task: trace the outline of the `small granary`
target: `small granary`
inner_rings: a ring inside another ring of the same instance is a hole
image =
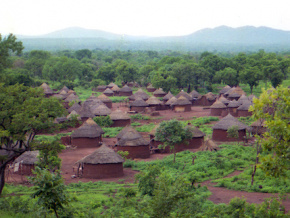
[[[227,97],[229,100],[238,100],[242,95],[246,95],[246,93],[239,87],[237,87],[231,92],[230,93]]]
[[[132,89],[126,85],[124,86],[123,87],[119,89],[119,95],[122,96],[131,96],[132,94]]]
[[[230,102],[227,107],[228,107],[228,111],[232,116],[237,117],[238,115],[238,113],[237,108],[241,105],[235,100],[234,100]]]
[[[213,130],[212,139],[218,141],[241,141],[245,140],[246,135],[246,131],[250,128],[248,126],[240,122],[230,114],[227,115],[227,116],[222,119],[213,126]],[[234,126],[237,126],[238,128],[238,138],[234,138],[228,137],[228,135],[227,130]]]
[[[111,109],[110,109],[105,105],[99,105],[99,106],[93,109],[92,108],[92,113],[96,116],[107,116],[111,114]]]
[[[32,175],[32,170],[36,169],[35,168],[35,164],[38,160],[39,151],[27,151],[25,152],[17,158],[15,159],[14,164],[14,173],[16,173],[22,175]]]
[[[195,90],[193,90],[190,94],[192,98],[192,103],[194,106],[198,106],[202,105],[202,95],[200,94]]]
[[[180,96],[172,105],[173,106],[173,110],[176,112],[186,112],[191,111],[191,105],[192,105],[190,101],[185,97],[184,96]]]
[[[237,116],[239,117],[243,117],[252,116],[252,112],[249,111],[249,109],[252,104],[252,102],[248,100],[249,101],[244,101],[242,105],[237,108]]]
[[[111,127],[124,127],[128,125],[130,125],[131,121],[131,120],[130,116],[126,113],[121,111],[121,110],[117,109],[119,110],[114,111],[109,115],[111,120],[113,121],[113,123]]]
[[[213,116],[221,116],[223,111],[225,110],[225,111],[227,110],[227,106],[223,103],[221,101],[217,100],[214,104],[210,106],[210,115]]]
[[[71,143],[79,148],[85,148],[98,147],[102,141],[102,135],[104,132],[100,126],[90,118],[86,121],[77,129],[71,134]]]
[[[200,101],[202,101],[202,105],[205,106],[211,106],[215,101],[217,97],[216,95],[215,95],[211,92],[208,93],[202,96],[202,100]]]
[[[191,102],[192,102],[192,96],[186,92],[185,93],[182,89],[176,96],[177,99],[182,96],[184,97]]]
[[[81,102],[77,95],[73,93],[71,93],[65,98],[63,103],[65,108],[68,109],[69,107],[69,103],[72,102],[79,103]]]
[[[153,95],[156,97],[164,97],[166,95],[166,91],[165,93],[162,88],[160,88],[156,90],[153,92]]]
[[[166,102],[173,97],[175,96],[169,91],[163,98],[163,102],[165,103]]]
[[[262,119],[258,119],[260,120],[257,120],[251,124],[251,133],[255,135],[255,134],[260,135],[264,134],[267,130],[266,125],[265,127],[264,120]]]
[[[128,151],[129,153],[130,154],[126,157],[131,159],[138,158],[149,158],[150,156],[150,151],[149,146],[150,142],[144,139],[141,134],[131,127],[127,127],[121,136],[121,138],[119,134],[119,139],[116,145],[118,151]]]
[[[111,89],[107,88],[103,93],[104,95],[109,96],[113,96],[114,94],[114,93]]]
[[[104,92],[107,88],[107,86],[105,85],[100,85],[98,86],[97,87],[97,92]]]
[[[114,96],[119,96],[119,92],[120,88],[116,85],[115,85],[111,88],[112,92],[113,90]]]
[[[161,108],[162,103],[159,99],[154,96],[152,96],[145,102],[150,106],[148,107],[155,108],[155,110],[160,110]]]
[[[140,112],[144,112],[147,106],[148,108],[149,106],[150,105],[141,98],[142,97],[136,97],[138,98],[134,101],[130,103],[129,108],[130,106],[130,111]]]
[[[120,177],[124,175],[123,170],[123,165],[124,159],[118,154],[115,151],[103,144],[98,148],[91,154],[83,158],[77,162],[78,166],[77,175],[78,176],[85,178],[97,179],[110,178]]]
[[[51,88],[50,88],[48,84],[44,83],[39,87],[42,88],[45,95],[45,97],[49,97],[53,95],[54,93]]]
[[[146,89],[147,89],[148,92],[153,92],[157,89],[153,87],[152,84],[149,84]]]
[[[222,88],[219,92],[220,96],[223,96],[226,92],[230,90],[232,88],[230,86],[226,85],[226,86]]]
[[[73,111],[79,112],[81,108],[81,105],[78,103],[74,103],[68,110],[69,114],[70,113]]]
[[[106,94],[102,94],[97,97],[97,98],[103,102],[108,108],[112,108],[112,100],[105,95]]]
[[[175,97],[173,97],[169,99],[165,104],[165,106],[169,107],[167,108],[169,109],[173,109],[173,105],[177,100],[177,98]]]

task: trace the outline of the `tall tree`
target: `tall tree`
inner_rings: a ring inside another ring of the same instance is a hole
[[[251,92],[252,94],[253,90],[253,87],[257,86],[262,78],[262,73],[257,66],[253,67],[248,66],[243,70],[241,71],[239,77],[240,75],[241,82],[248,84],[249,84]]]

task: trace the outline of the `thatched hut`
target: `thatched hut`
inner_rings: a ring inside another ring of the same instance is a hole
[[[81,109],[78,112],[82,120],[82,121],[86,121],[89,118],[93,118],[94,116],[94,114],[92,112],[91,107],[88,101],[86,101],[81,105]]]
[[[66,109],[70,108],[69,107],[69,103],[72,102],[79,103],[81,102],[77,95],[73,93],[72,93],[68,95],[64,100],[63,104]]]
[[[223,103],[223,104],[227,106],[230,102],[230,101],[223,96],[221,96],[218,100]]]
[[[210,106],[210,115],[213,116],[221,116],[223,111],[227,109],[227,106],[223,103],[221,101],[217,100],[214,104]]]
[[[191,105],[192,105],[190,101],[185,97],[181,95],[172,105],[174,111],[177,112],[186,112],[191,111]]]
[[[109,115],[111,120],[113,121],[113,123],[111,127],[124,127],[128,125],[130,125],[131,121],[131,120],[130,116],[126,113],[121,111],[121,110],[117,109],[119,110],[114,111]]]
[[[169,91],[163,98],[163,102],[165,103],[166,102],[173,97],[175,96]]]
[[[150,96],[145,92],[141,89],[138,90],[138,91],[133,94],[134,95],[129,96],[129,100],[132,101],[136,100],[137,98],[141,98],[145,101],[146,101],[148,100]]]
[[[238,102],[235,100],[234,100],[230,102],[227,107],[228,107],[228,111],[232,116],[236,117],[238,116],[238,112],[237,109],[240,105],[239,102]]]
[[[110,109],[105,105],[99,105],[99,106],[93,109],[92,108],[92,113],[96,116],[107,116],[111,114],[111,109]]]
[[[241,105],[245,102],[249,101],[249,98],[245,95],[244,94],[242,95],[241,96],[238,100],[239,104]]]
[[[131,159],[138,158],[149,158],[150,156],[150,151],[149,146],[150,142],[144,139],[140,133],[138,132],[133,128],[126,128],[125,132],[123,132],[123,134],[116,144],[118,152],[119,151],[128,151],[129,153],[130,154],[126,157]]]
[[[104,134],[104,132],[100,126],[90,118],[86,121],[77,129],[71,134],[71,143],[79,148],[85,148],[98,147],[102,141],[102,134]]]
[[[104,95],[109,96],[113,96],[114,94],[114,93],[111,89],[107,88],[103,93]]]
[[[153,87],[152,84],[149,84],[146,88],[148,92],[153,92],[157,89]]]
[[[106,94],[102,94],[97,97],[97,98],[103,102],[108,108],[112,108],[112,100],[105,95]]]
[[[252,116],[252,112],[249,112],[249,109],[252,104],[252,102],[248,100],[249,101],[244,101],[242,105],[237,108],[237,116],[239,117],[243,117]]]
[[[111,89],[112,88],[115,86],[118,86],[112,82],[108,85],[107,84],[107,88]]]
[[[20,174],[23,175],[32,175],[32,170],[36,169],[35,168],[35,164],[38,160],[39,151],[27,151],[25,152],[17,158],[15,159],[14,164],[14,173]]]
[[[119,96],[119,92],[120,88],[116,85],[115,85],[111,88],[112,92],[113,90],[114,96]]]
[[[189,140],[188,144],[184,144],[184,148],[185,150],[188,149],[196,149],[200,147],[204,142],[204,137],[206,134],[201,131],[197,128],[195,127],[189,126],[186,128],[190,128],[190,129],[192,133],[192,139]]]
[[[44,83],[39,87],[42,88],[45,95],[45,97],[49,97],[53,95],[54,93],[51,88],[50,88],[48,84]]]
[[[76,102],[76,103],[73,104],[68,110],[69,114],[70,113],[73,111],[79,112],[81,108],[81,105],[80,104]]]
[[[67,94],[70,90],[70,89],[64,85],[62,89],[58,91],[60,92],[58,92],[59,94],[63,93],[64,90]]]
[[[169,99],[165,104],[165,106],[167,106],[169,108],[173,109],[173,105],[177,100],[177,98],[175,97],[173,97]]]
[[[222,119],[213,126],[213,130],[212,139],[218,141],[242,141],[244,140],[246,136],[246,131],[250,128],[246,125],[240,122],[230,114],[227,115],[227,116]],[[238,128],[238,138],[234,138],[228,137],[228,135],[227,130],[234,126],[237,126]]]
[[[230,90],[232,88],[230,86],[226,85],[226,86],[222,88],[219,92],[220,96],[223,96],[226,92]]]
[[[152,96],[145,102],[150,106],[148,107],[155,108],[155,110],[160,110],[161,108],[162,103],[159,99],[154,96]]]
[[[186,92],[185,93],[182,89],[176,96],[177,99],[182,96],[185,97],[188,101],[192,102],[192,98],[193,99],[191,95]]]
[[[231,88],[224,93],[223,95],[227,98],[230,93],[236,89],[236,87],[233,87]]]
[[[254,134],[260,135],[264,134],[267,130],[266,125],[265,127],[264,120],[262,119],[258,119],[260,120],[257,120],[251,124],[251,133]]]
[[[69,115],[68,114],[66,118],[69,120],[70,120],[74,117],[78,118],[77,119],[77,120],[81,120],[81,118],[79,114],[78,114],[75,110],[71,111]]]
[[[192,103],[194,106],[198,106],[202,105],[202,95],[200,94],[195,90],[193,90],[190,94],[192,98]]]
[[[240,87],[236,87],[232,92],[231,91],[227,97],[229,100],[238,100],[242,95],[246,95],[246,94]]]
[[[202,100],[200,101],[202,101],[202,105],[205,106],[211,106],[215,101],[217,97],[216,95],[215,95],[211,92],[208,93],[202,96]]]
[[[123,87],[119,89],[119,95],[122,96],[131,96],[132,94],[132,89],[126,85],[124,86]]]
[[[98,86],[97,87],[97,92],[104,92],[107,88],[107,86],[105,85],[100,85]]]
[[[124,175],[123,170],[123,165],[124,159],[118,154],[115,151],[103,144],[98,148],[91,154],[83,158],[77,162],[78,165],[78,176],[85,178],[97,179],[110,178],[120,177]],[[82,169],[80,173],[79,169]]]
[[[156,90],[153,92],[153,95],[156,97],[164,97],[166,95],[166,91],[165,93],[162,88],[160,88]]]
[[[141,98],[142,97],[136,97],[138,98],[134,101],[130,103],[129,108],[130,106],[130,111],[140,112],[144,112],[147,106],[148,108],[149,106],[150,105]]]

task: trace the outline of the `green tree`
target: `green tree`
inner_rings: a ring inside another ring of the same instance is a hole
[[[271,88],[263,91],[259,98],[254,98],[253,103],[249,110],[253,112],[253,117],[257,120],[264,120],[264,124],[268,131],[264,133],[262,138],[259,138],[260,142],[262,146],[263,150],[270,152],[271,153],[260,159],[260,168],[265,171],[269,175],[275,177],[283,176],[288,168],[289,170],[290,162],[289,150],[290,148],[290,89],[279,86],[275,89]]]
[[[92,52],[88,49],[80,49],[82,50],[77,50],[75,53],[75,55],[78,60],[82,60],[83,58],[87,58],[91,59],[92,55]]]
[[[238,85],[239,81],[238,80],[238,75],[236,70],[229,67],[226,68],[217,72],[216,73],[214,77],[214,81],[218,82],[218,83],[222,82],[229,85],[230,86],[234,86]]]
[[[42,72],[43,70],[43,68],[46,62],[51,56],[51,55],[49,52],[40,50],[34,50],[30,52],[28,56],[29,57],[27,61],[25,63],[25,69],[27,69],[30,73],[30,75],[36,77],[43,78]]]
[[[97,72],[97,78],[102,80],[106,82],[108,84],[113,81],[114,81],[116,76],[115,71],[112,65],[108,63],[107,62],[104,66],[100,67],[98,71]]]
[[[253,92],[253,88],[259,84],[259,82],[262,78],[262,73],[257,66],[252,67],[248,66],[250,67],[247,67],[243,70],[241,71],[239,75],[241,80],[241,82],[248,84],[249,84],[251,92],[251,93]]]
[[[174,163],[176,154],[175,147],[176,146],[182,142],[184,142],[189,139],[192,138],[192,131],[188,128],[184,128],[180,121],[173,119],[173,120],[161,122],[159,126],[156,130],[156,134],[155,135],[157,141],[159,141],[163,142],[165,147],[169,145],[172,151],[173,149],[174,155]]]
[[[3,155],[0,164],[0,195],[5,183],[5,171],[7,164],[26,151],[31,150],[31,143],[37,133],[50,128],[54,125],[53,122],[55,118],[64,114],[64,108],[56,98],[45,98],[43,95],[43,90],[39,88],[32,88],[17,84],[12,86],[5,86],[0,83],[0,135],[1,145],[0,150]]]

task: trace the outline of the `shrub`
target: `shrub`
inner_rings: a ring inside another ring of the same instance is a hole
[[[104,127],[110,127],[113,123],[113,122],[110,118],[109,116],[96,116],[98,117],[94,117],[93,119],[99,126]]]

